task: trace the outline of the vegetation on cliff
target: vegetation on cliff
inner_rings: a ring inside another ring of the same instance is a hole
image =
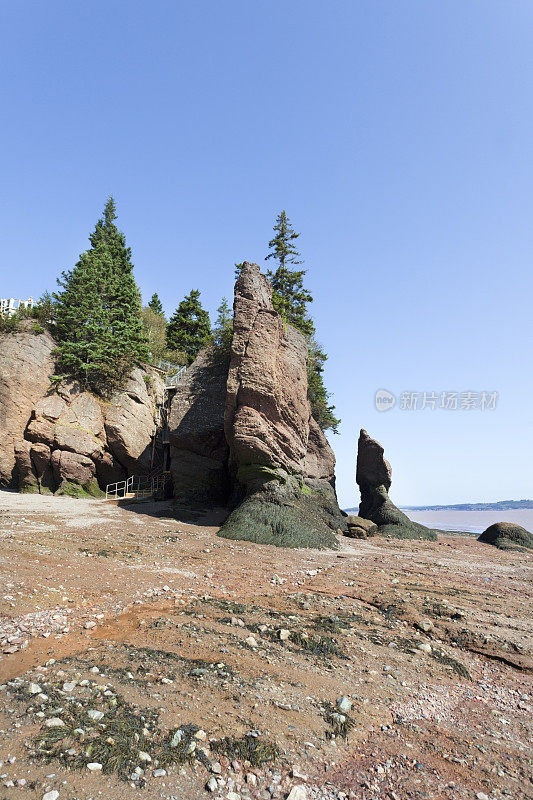
[[[51,295],[47,292],[33,309],[23,309],[12,317],[0,317],[0,331],[15,331],[24,317],[33,317],[33,331],[38,334],[47,326],[58,343],[56,371],[59,375],[77,378],[86,389],[104,396],[121,387],[136,360],[156,362],[162,359],[175,364],[190,364],[207,344],[213,342],[213,356],[219,360],[228,360],[233,330],[233,313],[224,297],[217,311],[218,316],[212,331],[208,312],[202,307],[199,289],[193,289],[181,302],[167,323],[159,294],[154,292],[146,306],[142,309],[139,290],[134,279],[130,248],[126,246],[125,236],[115,226],[116,212],[113,198],[109,198],[103,214],[90,237],[90,248],[82,254],[73,269],[63,273],[58,282],[61,290]],[[316,328],[307,308],[314,298],[304,284],[305,269],[299,268],[303,263],[295,244],[300,234],[295,232],[286,214],[283,210],[277,217],[266,260],[275,259],[278,267],[268,271],[273,290],[272,303],[283,320],[297,329],[306,337],[308,348],[308,395],[312,414],[321,429],[337,431],[339,422],[324,383],[323,371],[327,355],[316,339]],[[236,264],[236,278],[243,264]]]
[[[233,315],[226,298],[223,297],[220,305],[217,310],[217,318],[212,332],[213,340],[218,352],[225,356],[229,359],[231,344],[233,333]]]
[[[148,308],[156,314],[160,315],[164,320],[165,316],[161,301],[157,293],[154,293],[151,298],[148,304]]]
[[[308,364],[308,393],[312,414],[322,430],[331,430],[337,434],[340,421],[334,414],[335,407],[329,404],[330,395],[325,386],[323,376],[324,366],[327,355],[316,339],[316,329],[308,310],[308,305],[314,301],[312,295],[304,286],[303,282],[306,270],[289,268],[300,266],[303,262],[295,245],[296,239],[301,235],[295,232],[284,210],[278,216],[273,229],[274,235],[267,246],[271,249],[264,260],[275,259],[278,263],[277,269],[267,271],[273,288],[272,300],[274,307],[285,321],[297,328],[307,338],[309,351]]]
[[[148,356],[147,342],[141,319],[141,296],[133,275],[133,265],[131,261],[131,249],[127,247],[124,234],[115,225],[115,201],[110,197],[106,204],[103,214],[89,238],[91,247],[82,254],[73,269],[62,273],[58,283],[62,290],[54,294],[54,336],[57,342],[57,368],[60,373],[78,379],[85,388],[103,395],[109,395],[111,391],[122,383],[138,359],[146,360]]]
[[[192,363],[200,351],[211,340],[211,329],[209,315],[202,306],[200,300],[200,291],[194,288],[180,303],[169,321],[166,332],[167,347],[172,350],[184,352],[188,364]]]

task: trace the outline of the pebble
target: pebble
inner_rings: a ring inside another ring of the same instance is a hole
[[[171,748],[172,747],[177,747],[182,740],[183,738],[183,731],[179,728],[174,734],[170,743]]]
[[[74,691],[74,690],[76,686],[76,682],[65,682],[62,687],[64,692],[70,693],[70,692]]]
[[[293,787],[288,795],[287,800],[307,800],[307,790],[305,786],[300,784]]]
[[[213,776],[207,781],[206,785],[206,789],[211,792],[215,792],[218,788],[218,785],[216,780]]]
[[[65,723],[60,718],[56,717],[51,717],[53,718],[49,718],[45,723],[45,727],[52,728],[65,726]]]
[[[143,762],[151,762],[151,757],[148,753],[144,751],[140,751],[138,755],[139,759]]]
[[[241,796],[237,793],[233,791],[229,791],[227,795],[226,796],[227,800],[241,800]]]
[[[345,723],[346,721],[346,716],[342,714],[335,712],[331,715],[332,720],[338,724],[341,725]]]
[[[337,707],[341,712],[346,713],[350,712],[352,705],[352,701],[348,697],[344,696],[340,698],[336,702]]]
[[[257,647],[258,643],[254,636],[250,636],[245,639],[245,643],[249,645],[251,647]]]
[[[42,800],[57,800],[59,797],[59,791],[55,790],[53,790],[48,792],[43,795]]]
[[[91,620],[84,623],[84,628],[88,630],[91,629],[95,628],[97,623],[96,622]]]
[[[87,769],[93,772],[101,771],[102,769],[102,764],[97,762],[92,762],[87,764]]]
[[[163,777],[167,774],[165,769],[160,768],[153,771],[153,776],[157,778],[158,777]]]
[[[289,639],[290,637],[290,631],[287,629],[282,629],[280,630],[279,631],[279,638],[281,641],[285,641]]]
[[[218,762],[214,762],[211,767],[211,771],[212,773],[220,775],[222,772],[222,768],[220,763]]]
[[[432,651],[431,645],[428,643],[421,643],[418,647],[417,649],[429,655]]]
[[[307,775],[303,774],[300,769],[296,766],[291,767],[291,777],[295,779],[306,780],[307,780]]]
[[[104,717],[104,712],[99,711],[95,709],[91,709],[87,711],[87,716],[92,720],[96,722],[100,720]]]
[[[40,685],[36,683],[30,683],[28,689],[30,694],[34,695],[42,692],[42,689]]]
[[[478,792],[476,795],[477,800],[489,800],[489,798],[486,794],[482,792]]]

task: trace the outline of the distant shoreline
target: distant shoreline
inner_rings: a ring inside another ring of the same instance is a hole
[[[533,509],[533,500],[525,499],[519,500],[498,501],[489,503],[471,503],[447,505],[400,506],[401,510],[408,511],[496,511]],[[358,507],[343,509],[347,513],[358,513]]]

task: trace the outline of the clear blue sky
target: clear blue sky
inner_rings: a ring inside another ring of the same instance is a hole
[[[393,467],[393,499],[408,504],[533,497],[532,275],[533,271],[533,5],[530,0],[286,0],[207,0],[203,2],[112,0],[3,3],[0,12],[2,205],[0,216],[1,296],[26,296],[54,288],[58,272],[74,264],[110,192],[116,197],[120,225],[132,246],[137,279],[146,300],[157,290],[169,314],[188,290],[198,287],[211,314],[223,295],[231,297],[234,262],[246,259],[262,264],[275,215],[285,208],[300,236],[319,337],[329,355],[326,378],[342,421],[341,435],[331,439],[337,455],[340,504],[359,502],[354,482],[356,442],[360,426],[382,441]],[[499,403],[495,411],[375,411],[374,392],[381,387],[393,391],[499,391]]]

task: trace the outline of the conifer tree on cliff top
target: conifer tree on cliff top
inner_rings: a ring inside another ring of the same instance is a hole
[[[89,238],[91,247],[82,254],[73,269],[62,273],[58,283],[62,290],[54,294],[56,322],[54,334],[58,342],[57,355],[57,368],[60,373],[78,379],[85,388],[107,396],[123,382],[136,361],[147,358],[147,347],[141,319],[141,297],[133,275],[130,248],[126,246],[125,235],[115,226],[116,212],[114,200],[111,196],[107,201],[103,214]]]
[[[164,317],[164,312],[162,304],[160,299],[157,293],[154,293],[151,298],[149,302],[147,307],[151,309],[155,313],[163,317]]]
[[[307,339],[309,352],[308,363],[308,396],[310,401],[312,415],[322,430],[330,429],[337,434],[340,420],[334,416],[335,407],[327,404],[330,396],[323,382],[323,369],[327,356],[315,339],[316,329],[306,307],[314,300],[309,291],[304,287],[303,280],[306,273],[306,269],[291,269],[290,266],[299,266],[303,264],[300,254],[295,245],[296,240],[300,234],[295,232],[284,210],[278,215],[273,229],[275,234],[268,244],[270,251],[264,260],[274,259],[279,263],[276,271],[268,270],[273,289],[272,300],[274,307],[283,319],[301,331]]]
[[[200,291],[193,289],[180,303],[169,321],[167,328],[167,345],[169,349],[184,352],[190,365],[198,353],[211,340],[211,331],[209,315],[203,308],[199,299]]]
[[[294,243],[300,234],[294,231],[284,210],[278,215],[274,229],[275,236],[268,243],[270,250],[264,260],[274,258],[279,264],[275,271],[268,271],[273,290],[273,305],[283,319],[299,329],[305,336],[311,336],[314,332],[314,326],[307,312],[307,305],[313,301],[311,293],[303,287],[303,280],[306,270],[299,270],[289,269],[290,265],[297,266],[303,263]]]

